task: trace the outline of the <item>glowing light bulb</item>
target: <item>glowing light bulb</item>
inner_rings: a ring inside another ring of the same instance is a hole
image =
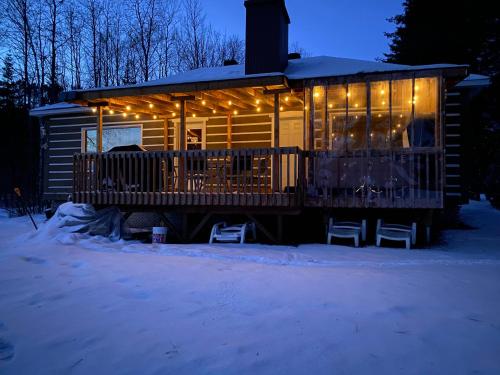
[[[284,109],[282,105],[280,108],[280,111],[284,111],[282,110]]]
[[[230,99],[228,102],[229,107],[230,106],[232,105],[232,101]]]
[[[419,86],[415,86],[415,91],[418,91],[419,90]]]
[[[372,133],[374,132],[370,133],[370,136],[373,137],[374,133]]]
[[[358,102],[357,104],[356,102],[355,107],[358,108],[359,106]]]
[[[175,117],[176,115],[176,113],[174,112],[172,112],[172,116]]]
[[[127,117],[127,113],[122,113],[122,115],[125,119]]]
[[[127,105],[126,108],[127,111],[130,111],[131,110],[131,106],[129,105]]]
[[[392,133],[395,134],[396,132],[396,130],[392,130]]]
[[[236,109],[233,113],[234,115],[238,115],[238,111]]]
[[[382,101],[382,105],[385,105],[387,103],[384,101]]]
[[[214,108],[212,112],[213,114],[217,114],[215,113],[217,112]]]
[[[403,118],[403,114],[399,114],[401,115],[398,117]]]
[[[259,107],[257,107],[257,112],[261,112],[261,108]]]
[[[397,126],[399,129],[401,126],[401,124],[398,123]]]
[[[114,111],[113,110],[109,110],[109,114],[112,115],[114,114]]]
[[[318,98],[320,96],[319,92],[315,92],[314,95],[314,97]]]
[[[158,117],[157,115],[154,115],[153,118],[154,119],[156,120]]]
[[[136,119],[139,119],[140,117],[137,113],[135,116]]]
[[[256,104],[260,104],[261,100],[259,99],[257,99],[256,102]]]
[[[95,113],[96,113],[97,109],[94,107],[93,109],[92,107],[92,112]]]
[[[381,95],[384,95],[385,94],[385,90],[382,89],[380,92]]]
[[[351,132],[350,137],[353,138],[354,136],[353,132],[352,134]]]
[[[286,103],[287,102],[289,101],[289,97],[287,95],[285,98]]]
[[[304,109],[307,110],[308,110],[308,106],[304,106]]]
[[[151,109],[155,106],[151,103],[149,105],[150,110]]]
[[[380,114],[378,114],[379,119],[381,117],[383,116]]]
[[[176,108],[179,108],[180,106],[179,102],[178,104],[177,102],[175,105]]]
[[[349,92],[347,92],[346,96],[349,97],[351,96],[351,93]]]
[[[204,100],[202,100],[202,105],[206,106],[204,105],[206,105],[206,101]]]
[[[333,108],[333,104],[330,103],[329,106],[329,108]]]
[[[193,113],[192,116],[194,119],[196,116],[196,114]]]

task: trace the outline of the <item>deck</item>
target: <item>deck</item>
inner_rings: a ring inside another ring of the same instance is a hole
[[[331,208],[443,208],[442,151],[434,148],[410,150],[363,151],[340,154],[328,151],[304,151],[293,147],[257,149],[94,153],[75,154],[73,164],[73,202],[90,204],[147,207],[212,207],[298,209],[306,207]]]

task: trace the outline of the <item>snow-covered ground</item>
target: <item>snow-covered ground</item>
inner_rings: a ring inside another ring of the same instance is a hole
[[[35,237],[28,218],[0,218],[0,374],[359,374],[500,374],[500,212],[491,208],[487,202],[475,202],[462,209],[462,219],[476,229],[447,231],[443,235],[443,244],[424,250],[381,249],[372,247],[357,249],[339,246],[307,245],[298,247],[179,245],[157,246],[123,242],[113,243],[105,239],[73,234],[56,234],[46,226]]]

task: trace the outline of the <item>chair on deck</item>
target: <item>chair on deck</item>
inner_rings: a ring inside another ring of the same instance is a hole
[[[355,245],[355,247],[359,247],[360,243],[360,238],[363,242],[366,241],[366,230],[367,226],[365,218],[359,222],[341,221],[336,221],[332,216],[329,220],[327,235],[327,243],[330,245],[333,237],[342,238],[353,238]]]
[[[377,219],[376,239],[376,243],[377,247],[380,247],[381,241],[383,239],[394,241],[405,241],[406,249],[410,249],[412,245],[416,245],[417,227],[416,222],[412,222],[411,225],[391,224],[386,223],[381,219]]]
[[[247,234],[251,234],[252,240],[256,241],[256,230],[255,223],[249,222],[244,224],[240,224],[228,226],[226,222],[220,222],[213,225],[211,233],[209,243],[211,244],[215,242],[225,242],[223,243],[233,242],[242,244],[246,242],[245,241]]]

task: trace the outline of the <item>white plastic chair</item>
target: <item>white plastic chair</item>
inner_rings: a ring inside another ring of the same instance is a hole
[[[256,230],[255,223],[249,222],[244,224],[240,224],[228,226],[226,222],[220,222],[213,225],[211,233],[209,243],[211,244],[215,242],[225,242],[223,243],[233,242],[242,244],[245,243],[246,236],[251,233],[252,240],[256,241]]]
[[[342,238],[353,238],[355,245],[355,247],[359,247],[360,243],[360,237],[362,241],[366,241],[366,220],[364,219],[359,222],[347,222],[349,221],[341,222],[335,222],[334,218],[330,218],[328,227],[327,236],[327,243],[330,245],[333,237]]]
[[[385,223],[382,219],[377,219],[376,239],[376,243],[377,247],[380,247],[381,241],[383,239],[394,241],[405,241],[406,249],[410,249],[412,245],[416,245],[417,230],[417,226],[416,222],[412,222],[411,226],[398,224],[389,224]]]

